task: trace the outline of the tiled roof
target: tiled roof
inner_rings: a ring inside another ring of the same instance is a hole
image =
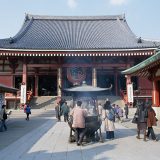
[[[2,92],[13,93],[17,93],[18,89],[11,87],[5,86],[7,85],[0,84],[0,94]]]
[[[0,39],[0,48],[11,49],[18,49],[53,50],[82,50],[115,49],[130,49],[153,48],[157,48],[160,44],[159,42],[148,41],[141,39],[137,38],[133,33],[129,27],[123,15],[113,16],[91,16],[87,17],[83,16],[77,17],[78,16],[69,17],[59,16],[61,17],[49,16],[45,16],[29,15],[27,14],[23,25],[20,31],[12,38],[4,39]]]

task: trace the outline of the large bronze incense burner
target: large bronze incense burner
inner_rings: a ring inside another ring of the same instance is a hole
[[[99,114],[98,115],[97,105],[98,107],[97,100],[97,96],[102,95],[104,95],[106,91],[112,88],[112,86],[109,88],[102,88],[90,86],[84,83],[80,86],[78,86],[71,88],[62,90],[65,92],[70,92],[68,93],[72,94],[73,100],[73,106],[75,105],[78,100],[82,101],[82,108],[84,108],[87,110],[88,114],[88,115],[85,120],[85,124],[86,130],[84,141],[87,142],[94,141],[98,141],[103,142],[101,131],[101,128],[102,120]],[[75,142],[75,131],[73,127],[72,126],[72,117],[70,117],[68,123],[70,127],[70,133],[69,142]]]

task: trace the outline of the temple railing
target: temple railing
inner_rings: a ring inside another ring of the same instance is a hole
[[[152,96],[152,89],[141,89],[137,95],[137,90],[134,90],[133,93],[134,100],[137,99],[145,99],[150,98],[151,100]],[[127,91],[125,90],[120,90],[120,95],[122,99],[123,99],[125,103],[128,102],[127,97]]]

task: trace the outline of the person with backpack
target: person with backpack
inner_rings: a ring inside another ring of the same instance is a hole
[[[114,139],[114,135],[115,125],[114,126],[115,119],[115,114],[114,110],[111,105],[109,100],[107,100],[104,105],[103,107],[104,109],[102,115],[103,120],[104,118],[104,129],[106,133],[106,139],[112,139],[110,140]]]
[[[26,103],[24,110],[24,111],[26,114],[27,115],[26,120],[29,121],[29,116],[31,113],[31,107]]]
[[[6,105],[2,105],[2,107],[0,113],[0,117],[1,123],[0,132],[3,132],[3,127],[6,132],[7,128],[7,127],[5,122],[7,118]]]

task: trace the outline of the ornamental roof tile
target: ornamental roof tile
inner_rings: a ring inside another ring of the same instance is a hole
[[[160,42],[149,41],[141,39],[135,36],[129,27],[124,16],[123,15],[109,16],[49,16],[45,16],[31,15],[27,14],[25,18],[23,26],[20,30],[14,37],[6,39],[0,39],[0,48],[11,49],[18,49],[53,50],[82,50],[115,49],[132,49],[153,48],[157,48],[160,44]]]

